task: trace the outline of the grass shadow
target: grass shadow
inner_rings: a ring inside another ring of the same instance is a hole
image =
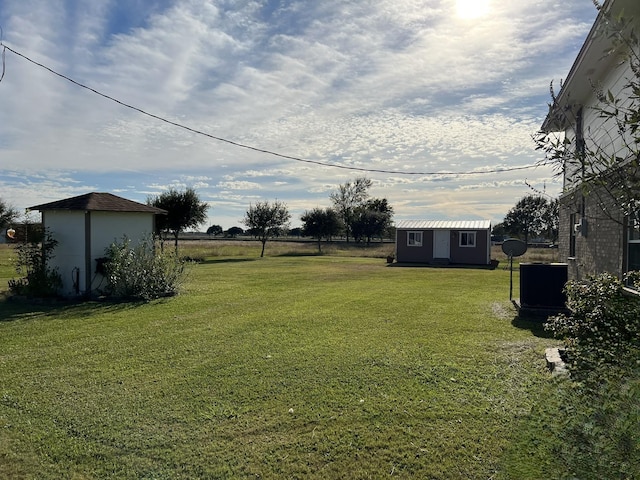
[[[544,323],[546,322],[546,318],[525,316],[516,315],[511,322],[513,326],[519,329],[528,330],[535,336],[539,338],[551,339],[554,338],[553,334],[549,332],[544,329]]]
[[[18,301],[5,297],[0,299],[0,323],[37,318],[60,317],[71,319],[88,317],[97,313],[119,312],[125,310],[134,309],[146,304],[147,302],[135,300],[126,301],[124,300],[108,300],[104,301],[86,300],[59,300],[55,299],[47,300],[20,300]]]
[[[281,257],[305,257],[326,256],[331,254],[326,254],[323,252],[319,252],[315,251],[317,252],[289,252],[281,253],[274,256]]]
[[[400,268],[414,268],[437,269],[450,269],[473,270],[496,270],[496,268],[489,265],[461,264],[442,264],[442,265],[430,263],[399,262],[387,263],[387,267]]]
[[[236,263],[247,262],[252,262],[257,260],[260,258],[249,257],[243,258],[234,258],[229,258],[211,259],[207,259],[196,263],[205,265],[218,264]]]
[[[529,330],[535,337],[550,339],[554,338],[553,334],[544,329],[544,324],[547,322],[548,318],[559,313],[558,311],[546,309],[527,309],[523,308],[515,301],[511,301],[516,308],[517,314],[513,319],[511,324],[518,329]]]

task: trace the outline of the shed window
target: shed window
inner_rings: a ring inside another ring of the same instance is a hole
[[[423,238],[423,232],[419,231],[409,231],[407,234],[407,245],[410,246],[415,246],[419,247],[422,246]]]
[[[475,247],[476,245],[476,232],[460,232],[459,239],[459,246],[462,247]]]

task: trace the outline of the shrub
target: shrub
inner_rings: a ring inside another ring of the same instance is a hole
[[[16,247],[17,256],[16,271],[23,277],[9,280],[8,285],[11,292],[16,295],[23,295],[28,297],[37,298],[55,297],[62,286],[62,280],[58,270],[48,266],[48,262],[54,257],[53,252],[58,243],[52,236],[50,232],[45,231],[41,243],[27,242],[20,243]]]
[[[640,328],[640,298],[624,292],[625,282],[635,282],[639,275],[635,272],[625,276],[622,281],[608,272],[585,280],[569,282],[565,288],[567,296],[567,305],[571,313],[567,315],[563,314],[550,318],[545,327],[556,336],[564,339],[566,354],[572,376],[578,380],[583,380],[589,377],[591,372],[597,371],[601,374],[612,375],[636,358]]]
[[[130,240],[125,237],[122,242],[115,242],[105,250],[106,260],[104,265],[107,281],[107,293],[116,297],[148,300],[177,294],[182,280],[186,272],[186,263],[180,260],[174,253],[156,252],[155,243],[152,236],[144,237],[137,245],[132,246]]]
[[[575,382],[559,385],[561,402],[560,411],[553,426],[560,441],[556,454],[565,472],[560,478],[618,478],[623,479],[640,478],[640,433],[636,427],[640,422],[640,299],[624,291],[625,282],[638,286],[638,272],[633,272],[621,280],[607,273],[580,281],[569,282],[565,289],[571,314],[552,317],[545,327],[564,340],[571,377]]]

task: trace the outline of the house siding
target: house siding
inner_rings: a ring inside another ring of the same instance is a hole
[[[570,141],[568,151],[573,154],[577,151],[577,136],[582,136],[587,151],[598,151],[607,156],[625,156],[625,139],[620,133],[614,119],[601,115],[596,107],[599,103],[597,96],[593,92],[580,103],[573,106],[574,123],[565,130],[566,139]],[[624,87],[628,80],[631,72],[627,64],[625,69],[622,65],[614,70],[612,76],[603,80],[602,91],[611,92],[616,98],[624,95]],[[564,188],[567,190],[578,187],[583,173],[582,168],[587,174],[592,167],[588,164],[582,165],[573,163],[567,165],[564,172]],[[582,131],[578,133],[576,124],[578,116],[582,116]],[[621,105],[629,103],[627,98]]]

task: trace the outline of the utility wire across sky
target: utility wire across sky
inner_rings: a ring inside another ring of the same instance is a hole
[[[75,80],[48,67],[9,47],[3,43],[0,35],[0,45],[2,49],[2,72],[0,76],[0,83],[4,77],[6,66],[6,50],[43,69],[77,86],[113,102],[144,115],[192,133],[241,148],[289,160],[322,166],[362,172],[420,176],[459,176],[491,174],[495,174],[536,168],[545,164],[543,163],[513,167],[495,168],[484,170],[457,172],[408,171],[377,169],[358,167],[313,160],[284,154],[241,143],[211,134],[165,118],[146,111],[140,108],[117,99]]]

